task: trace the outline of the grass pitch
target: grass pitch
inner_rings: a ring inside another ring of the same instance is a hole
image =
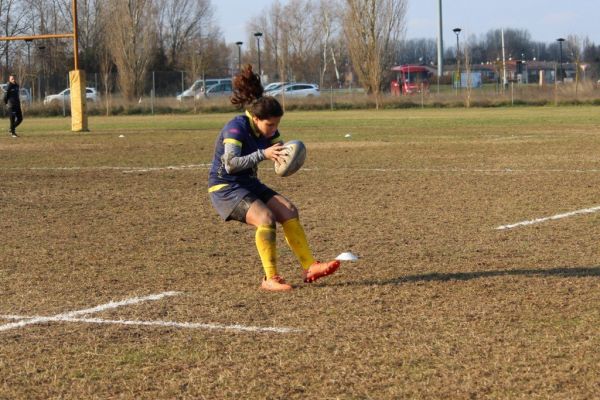
[[[278,178],[266,161],[261,167],[261,178],[296,203],[316,257],[327,260],[347,250],[360,256],[358,263],[345,262],[337,274],[311,285],[302,285],[299,268],[278,230],[281,274],[297,287],[291,294],[260,293],[261,270],[251,228],[232,222],[220,222],[206,195],[206,177],[217,132],[232,115],[90,118],[90,134],[70,133],[68,119],[25,119],[19,140],[0,137],[0,399],[148,398],[259,398],[388,399],[407,398],[590,399],[600,394],[599,259],[600,213],[588,213],[502,231],[495,227],[600,206],[600,112],[594,107],[550,108],[415,110],[287,113],[280,128],[285,139],[303,139],[309,152],[305,167],[292,177]],[[66,317],[71,312],[174,290],[178,295]],[[285,333],[241,330],[248,327],[293,329]],[[5,328],[20,321],[24,326]]]

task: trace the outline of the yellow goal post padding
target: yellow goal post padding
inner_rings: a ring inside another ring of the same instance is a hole
[[[88,131],[87,115],[86,108],[86,79],[84,70],[74,70],[69,72],[70,86],[70,93],[72,120],[72,131],[77,132]]]

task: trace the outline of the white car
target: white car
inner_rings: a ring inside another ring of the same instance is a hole
[[[30,93],[29,89],[24,88],[20,88],[20,92],[19,97],[21,102],[27,103],[31,103],[32,99],[31,93]]]
[[[274,96],[297,97],[313,97],[320,96],[319,86],[315,84],[303,83],[290,83],[278,88],[265,93],[265,95]]]
[[[216,79],[197,80],[187,89],[180,94],[176,96],[177,101],[182,101],[196,98],[197,99],[201,98],[204,94],[204,91],[208,91],[212,86],[223,83],[227,83],[232,84],[232,78],[214,78]]]
[[[196,99],[227,96],[231,95],[233,93],[232,82],[230,81],[225,81],[218,84],[208,87],[205,91],[200,93],[196,95]]]
[[[44,98],[43,102],[45,105],[50,104],[62,104],[63,101],[69,104],[70,100],[70,88],[68,88],[57,94],[49,95]],[[86,101],[91,102],[95,102],[99,100],[99,96],[95,88],[86,87]]]
[[[264,93],[269,92],[278,89],[282,86],[289,83],[290,82],[274,82],[267,84],[264,88]]]

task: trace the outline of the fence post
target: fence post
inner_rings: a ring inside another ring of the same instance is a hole
[[[511,106],[514,106],[514,81],[511,81]]]
[[[330,86],[330,108],[333,112],[334,107],[333,104],[333,86]]]
[[[155,88],[155,71],[153,71],[152,74],[152,82],[151,101],[151,114],[154,115],[154,106]]]
[[[66,107],[65,103],[66,103],[65,99],[65,95],[63,93],[63,117],[66,117]],[[67,88],[71,89],[70,88],[70,78],[68,74],[67,75]],[[69,92],[70,94],[70,91]]]

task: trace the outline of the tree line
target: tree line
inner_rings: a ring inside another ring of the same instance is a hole
[[[260,47],[262,77],[266,81],[307,81],[319,83],[323,87],[336,87],[360,84],[370,93],[377,96],[390,78],[389,67],[399,64],[435,64],[437,56],[436,38],[405,39],[407,0],[289,0],[284,3],[275,0],[266,8],[249,17],[246,38],[239,38],[243,45],[225,42],[221,29],[215,21],[215,3],[210,0],[78,0],[80,68],[100,76],[101,89],[108,91],[118,89],[126,99],[136,99],[147,91],[149,71],[183,71],[190,81],[200,77],[223,77],[235,73],[240,63],[256,64]],[[0,42],[0,70],[5,80],[10,72],[31,80],[38,76],[66,76],[73,65],[73,48],[71,39],[47,39],[30,42],[20,41]],[[5,36],[14,36],[68,33],[72,31],[72,0],[0,0],[0,28]],[[515,59],[557,61],[560,44],[534,41],[526,29],[504,29],[506,56]],[[462,45],[468,50],[471,63],[493,62],[501,57],[501,29],[495,28],[480,36],[471,35],[462,39]],[[568,36],[563,44],[563,62],[587,62],[593,64],[591,71],[597,73],[600,62],[600,48],[587,38]],[[457,53],[448,33],[444,52],[446,64],[456,62]]]

